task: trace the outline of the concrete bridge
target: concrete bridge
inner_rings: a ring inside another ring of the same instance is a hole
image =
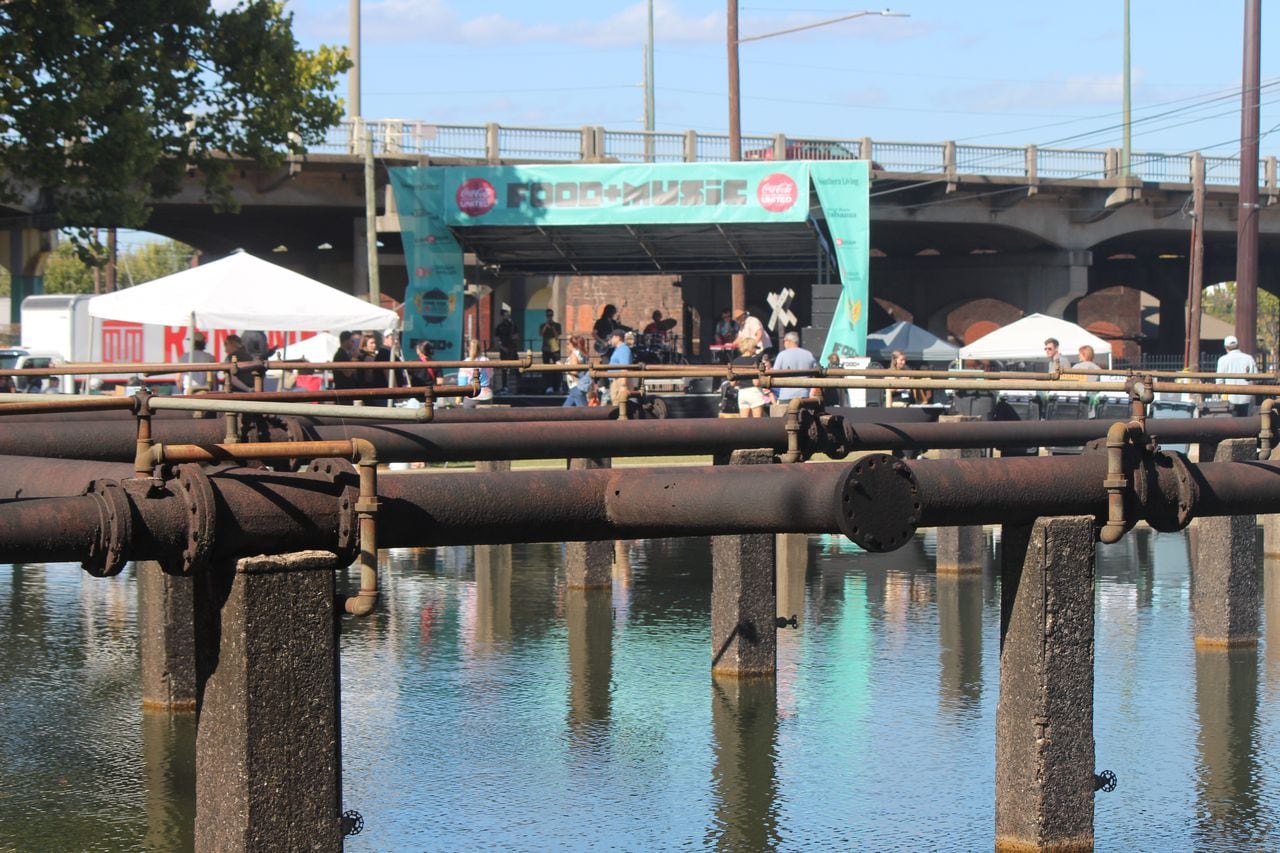
[[[1081,298],[1118,285],[1145,291],[1162,303],[1159,351],[1181,352],[1190,232],[1191,154],[1134,153],[1129,176],[1122,173],[1118,149],[1068,149],[787,137],[780,135],[743,137],[744,159],[868,159],[873,163],[871,294],[910,312],[918,324],[943,333],[952,313],[978,300],[997,300],[1021,311],[1036,311],[1075,319]],[[372,135],[378,166],[489,163],[727,161],[728,136],[680,133],[439,124],[394,120],[336,126],[322,144],[269,172],[246,164],[234,175],[240,213],[217,214],[202,200],[197,175],[179,195],[159,203],[147,228],[216,255],[241,246],[358,294],[366,288],[362,143],[366,132]],[[1205,283],[1234,278],[1239,160],[1206,156]],[[20,291],[35,288],[49,242],[38,219],[18,215],[9,220],[7,259]],[[1276,157],[1260,164],[1260,286],[1272,291],[1280,250]],[[383,290],[401,298],[406,279],[395,216],[379,216]],[[817,255],[795,261],[794,269],[757,278],[760,290],[814,282],[821,273]],[[673,267],[662,272],[684,277],[686,296],[718,286],[731,270],[698,273]],[[378,169],[379,213],[388,214],[385,169]],[[504,260],[503,275],[527,272]],[[809,308],[803,302],[795,307],[804,322]]]

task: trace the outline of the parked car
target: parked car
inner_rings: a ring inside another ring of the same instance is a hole
[[[22,347],[0,348],[0,369],[48,368],[65,363],[60,354],[52,352],[32,351]],[[16,376],[13,381],[15,390],[23,393],[39,391],[46,385],[42,377]],[[71,377],[61,377],[60,382],[65,384],[70,382]]]

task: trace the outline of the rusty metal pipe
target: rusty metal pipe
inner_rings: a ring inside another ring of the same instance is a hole
[[[359,477],[359,490],[355,508],[359,525],[359,557],[361,584],[357,595],[344,599],[343,609],[354,616],[365,617],[372,613],[378,601],[378,525],[377,520],[379,507],[376,451],[370,442],[355,438],[351,443],[355,452]]]
[[[531,421],[600,421],[617,419],[617,409],[613,406],[585,407],[537,406],[506,407],[502,406],[481,406],[474,408],[444,408],[435,411],[432,422],[451,422],[484,423],[494,422],[513,423]],[[5,425],[29,423],[106,422],[119,419],[132,421],[132,397],[89,397],[76,399],[99,400],[129,400],[128,405],[113,405],[101,410],[81,411],[49,411],[43,408],[28,414],[6,414]],[[318,425],[339,425],[347,420],[341,417],[316,417],[308,415],[297,419],[302,422]],[[190,412],[160,411],[152,413],[153,420],[176,419],[191,420]],[[190,399],[200,399],[201,394]]]
[[[229,412],[255,414],[340,417],[351,420],[375,420],[424,423],[432,420],[433,408],[399,409],[354,407],[313,403],[294,404],[271,402],[256,402],[237,399],[207,399],[210,395],[202,395],[195,397],[180,398],[174,397],[156,397],[151,400],[152,407],[157,410],[173,410],[193,412]]]
[[[19,402],[8,402],[0,403],[0,415],[7,417],[19,415],[42,414],[57,415],[73,412],[101,412],[105,410],[116,410],[132,412],[136,405],[133,396],[111,397],[88,397],[66,396],[57,398],[25,399]],[[34,395],[23,395],[29,397]]]

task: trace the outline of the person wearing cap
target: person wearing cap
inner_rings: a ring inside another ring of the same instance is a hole
[[[1257,366],[1253,356],[1240,351],[1237,336],[1229,335],[1224,340],[1225,354],[1218,359],[1216,373],[1257,373]],[[1248,416],[1252,411],[1254,399],[1251,395],[1231,394],[1225,396],[1231,407],[1232,414],[1236,416]],[[1248,380],[1241,378],[1218,378],[1217,384],[1248,385]]]
[[[187,395],[210,392],[213,375],[209,372],[191,372],[183,375],[183,393]],[[215,358],[206,351],[206,337],[203,332],[194,331],[192,342],[193,349],[182,360],[188,363],[215,363]]]

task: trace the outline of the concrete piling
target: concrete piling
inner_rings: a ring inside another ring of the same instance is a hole
[[[335,592],[336,556],[323,550],[248,558],[211,567],[198,578],[196,592],[197,631],[196,644],[201,699],[196,739],[196,813],[195,844],[196,851],[342,851],[339,689]]]
[[[776,626],[774,534],[712,536],[712,675],[731,677],[773,676],[776,672]],[[729,464],[769,464],[773,462],[773,452],[768,449],[732,451]]]
[[[1200,648],[1249,646],[1256,645],[1258,639],[1261,599],[1260,576],[1261,558],[1257,552],[1256,515],[1235,516],[1197,519],[1194,546],[1196,550],[1193,572],[1192,595],[1196,646]],[[1214,460],[1220,462],[1249,460],[1256,457],[1256,445],[1253,439],[1230,439],[1219,442]]]
[[[982,573],[987,557],[987,538],[984,528],[979,525],[936,528],[936,571],[938,575],[951,574]],[[950,459],[983,458],[988,455],[986,450],[978,448],[946,449],[938,451],[939,458]],[[964,422],[981,420],[977,417],[965,415],[942,415],[939,422]]]
[[[1095,563],[1094,520],[1088,516],[1041,518],[1031,525],[1005,525],[1003,535],[1000,682],[996,727],[996,850],[1091,850],[1093,846],[1094,752],[1093,722],[1094,576]]]
[[[778,729],[777,685],[773,679],[729,679],[714,681],[712,691],[712,729],[714,740],[714,765],[711,775],[716,791],[716,815],[713,847],[724,850],[767,850],[776,846],[779,832],[779,788],[776,751],[768,746],[776,742]]]
[[[590,542],[566,542],[566,583],[570,589],[603,589],[611,587],[615,545],[610,541],[594,541]],[[612,460],[608,458],[576,458],[568,460],[568,469],[575,470],[610,468]]]
[[[197,696],[194,623],[194,584],[192,578],[165,574],[157,562],[139,561],[135,567],[137,583],[139,632],[143,707],[150,710],[173,712],[194,712],[197,708]]]

